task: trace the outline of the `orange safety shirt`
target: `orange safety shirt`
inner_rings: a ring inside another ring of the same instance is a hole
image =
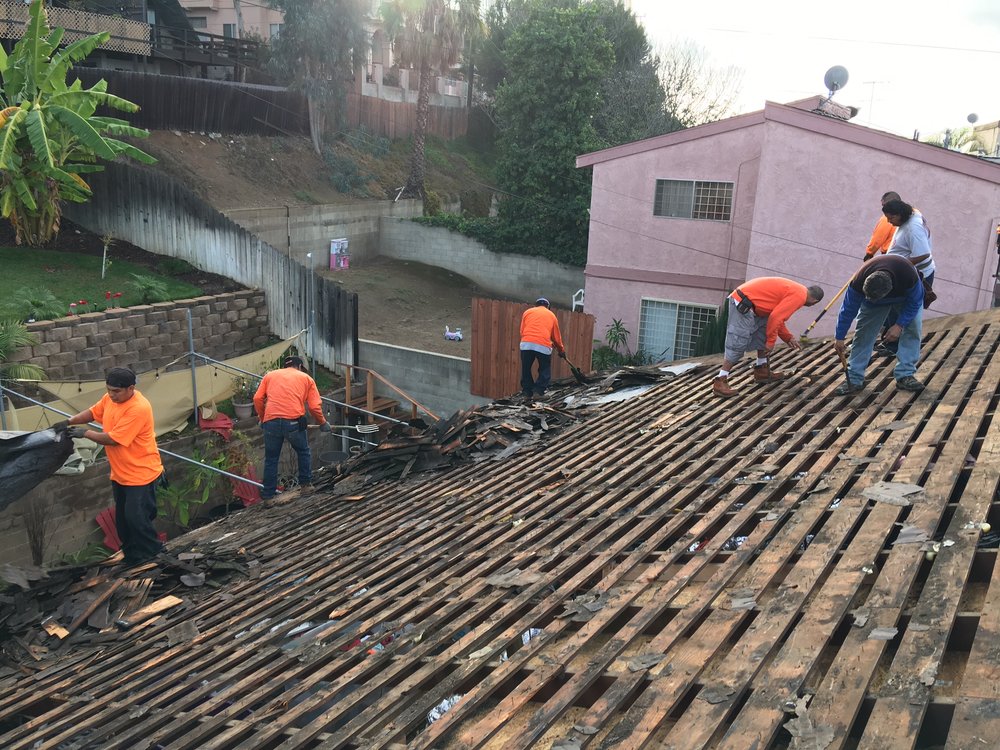
[[[522,343],[529,343],[550,348],[554,346],[558,351],[564,351],[564,345],[562,340],[556,315],[548,308],[542,305],[537,305],[527,309],[522,316],[520,328],[520,339]]]
[[[255,409],[262,422],[277,418],[296,419],[304,416],[307,407],[319,425],[326,421],[322,411],[320,396],[314,380],[307,374],[293,367],[288,367],[270,371],[264,375],[253,399]]]
[[[94,421],[101,423],[103,429],[118,445],[105,446],[110,468],[110,480],[126,486],[144,486],[156,481],[164,471],[155,439],[153,414],[151,403],[136,389],[132,397],[122,403],[115,403],[106,393],[90,411]]]
[[[785,325],[788,318],[805,304],[809,292],[806,287],[796,282],[780,277],[761,277],[749,280],[738,287],[753,303],[756,316],[768,318],[766,330],[766,346],[769,350],[774,346],[778,337],[788,343],[793,337]],[[729,296],[738,303],[741,299],[735,291]]]
[[[866,256],[870,257],[879,252],[886,253],[890,246],[896,230],[896,227],[889,223],[884,214],[879,220],[874,229],[869,243],[866,249]]]

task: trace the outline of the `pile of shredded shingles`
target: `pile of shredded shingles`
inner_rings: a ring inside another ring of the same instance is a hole
[[[600,397],[624,389],[649,385],[672,375],[652,366],[623,368],[591,383],[579,384],[570,379],[559,381],[546,394],[543,400],[526,401],[519,397],[499,400],[478,408],[458,411],[450,417],[418,431],[404,425],[393,425],[385,439],[372,449],[358,454],[337,465],[332,472],[316,480],[317,487],[342,495],[351,495],[367,485],[388,479],[401,480],[414,473],[444,468],[460,463],[503,459],[553,434],[599,409]]]
[[[99,564],[51,568],[0,566],[0,578],[8,584],[0,592],[0,677],[13,672],[34,673],[71,649],[108,649],[225,585],[232,578],[254,578],[260,575],[262,556],[240,546],[243,535],[235,531],[218,536],[213,527],[255,523],[253,509],[182,536],[168,544],[168,551],[149,563],[128,568],[115,564],[121,553]],[[568,380],[554,384],[544,401],[502,400],[470,411],[461,411],[420,431],[410,426],[394,428],[381,444],[340,464],[317,483],[317,487],[343,497],[368,484],[386,479],[403,479],[416,472],[439,469],[461,462],[504,458],[599,410],[602,396],[626,389],[650,385],[671,375],[655,367],[626,368],[583,385]],[[170,645],[195,636],[187,619],[164,634]]]

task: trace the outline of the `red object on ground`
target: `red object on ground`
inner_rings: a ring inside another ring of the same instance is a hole
[[[222,413],[218,413],[210,419],[206,419],[199,414],[199,427],[203,430],[208,430],[213,431],[220,435],[226,443],[231,439],[233,428],[233,420],[227,415]]]
[[[103,542],[104,546],[113,551],[117,551],[121,549],[121,541],[117,532],[115,520],[115,511],[114,507],[109,507],[100,512],[95,519],[97,523],[105,535]]]
[[[242,501],[245,508],[261,501],[260,489],[255,485],[233,479],[230,480],[233,486],[233,495]],[[246,471],[241,475],[254,481],[259,481],[254,466],[248,466]]]

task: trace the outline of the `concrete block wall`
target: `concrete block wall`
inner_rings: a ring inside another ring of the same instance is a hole
[[[423,351],[366,340],[359,340],[359,365],[374,370],[441,417],[448,417],[457,410],[487,404],[489,400],[471,394],[471,363],[469,359]],[[380,386],[378,393],[387,397],[398,398],[396,394]]]
[[[555,263],[542,258],[513,254],[494,253],[478,242],[448,229],[424,226],[405,219],[385,217],[381,219],[380,241],[380,255],[442,267],[466,277],[486,291],[516,300],[531,301],[540,296],[548,297],[556,306],[570,308],[573,294],[585,286],[584,269]]]
[[[140,373],[163,366],[189,351],[187,312],[191,310],[195,350],[219,360],[256,349],[269,341],[268,312],[263,291],[246,290],[216,295],[84,314],[28,324],[28,329],[40,340],[37,345],[18,350],[10,361],[25,361],[43,367],[49,380],[89,379],[102,378],[109,368],[126,365]]]
[[[398,201],[368,201],[345,204],[283,206],[254,209],[233,209],[226,212],[228,218],[280,251],[284,252],[303,265],[310,265],[306,253],[313,253],[311,266],[315,268],[329,268],[329,248],[331,239],[348,238],[351,261],[364,261],[380,253],[380,221],[382,217],[409,218],[422,216],[422,202],[406,199]],[[445,201],[444,211],[460,211],[458,201]]]

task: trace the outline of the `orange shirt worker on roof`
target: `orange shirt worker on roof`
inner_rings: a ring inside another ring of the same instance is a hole
[[[163,471],[155,436],[153,413],[150,402],[136,389],[136,374],[128,368],[112,368],[106,376],[106,393],[96,405],[68,419],[68,425],[83,425],[94,420],[102,425],[102,430],[73,426],[68,431],[71,437],[88,439],[105,447],[108,460],[114,501],[116,530],[121,541],[125,564],[132,565],[151,559],[163,549],[152,523],[157,516],[155,486]]]
[[[278,463],[283,444],[286,439],[296,452],[298,459],[298,479],[300,488],[311,486],[311,454],[307,436],[306,407],[320,425],[320,429],[327,432],[331,430],[322,411],[322,404],[315,381],[305,371],[303,361],[298,355],[284,358],[283,368],[267,372],[263,377],[254,396],[253,402],[263,430],[265,451],[262,499],[267,500],[275,497],[277,490]]]
[[[546,298],[541,297],[536,300],[535,305],[523,313],[520,326],[521,392],[526,399],[533,395],[542,396],[550,382],[551,376],[551,355],[553,348],[557,349],[560,357],[565,358],[565,351],[556,316],[550,309],[550,303]],[[533,378],[532,368],[535,361],[538,362],[538,379]]]
[[[864,259],[868,260],[878,253],[886,254],[892,242],[896,229],[888,220],[886,216],[882,213],[872,233],[870,241],[865,250]],[[881,201],[882,208],[887,203],[894,200],[901,200],[898,193],[891,191],[882,194]]]
[[[768,358],[779,337],[792,349],[801,349],[800,344],[787,329],[786,322],[790,316],[804,305],[811,306],[823,299],[824,291],[818,286],[806,287],[793,281],[779,277],[763,277],[750,280],[739,286],[729,297],[728,321],[725,344],[725,359],[721,370],[713,382],[713,392],[724,399],[738,393],[728,385],[728,376],[731,369],[747,352],[756,349],[757,358],[753,373],[754,381],[760,383],[779,381],[785,378],[787,374],[771,370]]]

